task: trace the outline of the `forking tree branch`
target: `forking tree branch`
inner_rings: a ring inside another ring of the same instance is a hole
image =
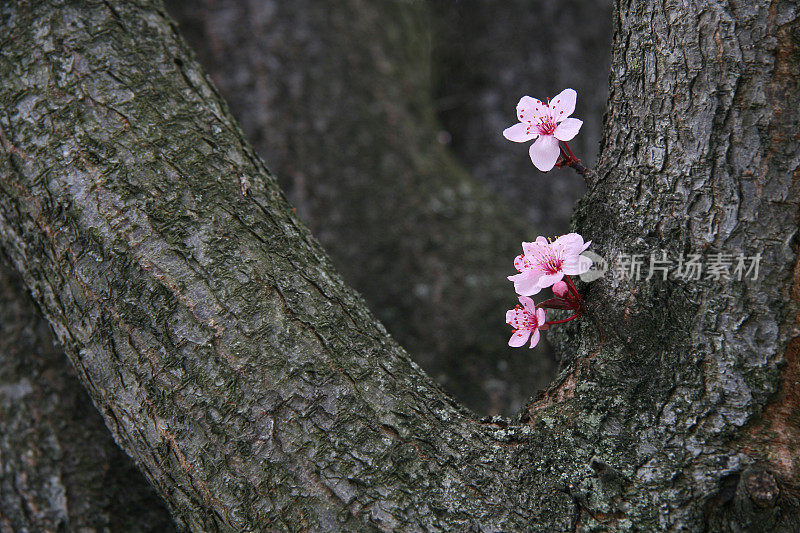
[[[482,423],[448,399],[407,357],[336,274],[318,245],[299,222],[164,15],[149,3],[65,4],[56,17],[30,3],[2,7],[5,45],[0,59],[3,157],[0,169],[0,243],[36,298],[118,442],[138,463],[168,502],[178,523],[195,530],[376,528],[508,530],[631,527],[658,529],[758,523],[790,528],[798,519],[791,496],[797,485],[795,403],[791,387],[796,305],[787,299],[795,256],[787,244],[796,229],[797,201],[790,174],[797,168],[796,109],[797,6],[757,4],[732,15],[719,6],[634,6],[618,9],[611,102],[602,158],[575,220],[607,258],[633,247],[763,253],[759,282],[728,280],[594,282],[585,294],[595,318],[563,341],[572,351],[572,363],[542,398],[515,423]],[[719,54],[685,58],[650,31],[667,26],[687,51],[719,41]],[[715,100],[693,100],[686,84]]]

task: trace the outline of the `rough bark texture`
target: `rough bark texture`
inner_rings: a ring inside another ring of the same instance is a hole
[[[503,326],[505,311],[516,303],[507,275],[513,273],[512,259],[520,252],[520,241],[533,239],[537,233],[465,172],[436,137],[441,129],[432,100],[431,61],[432,15],[425,2],[348,0],[276,2],[272,0],[209,0],[205,2],[167,2],[183,33],[217,86],[257,152],[266,161],[304,222],[320,241],[347,282],[360,292],[387,328],[430,374],[471,408],[483,413],[514,413],[535,391],[548,385],[556,370],[551,350],[514,350],[507,346],[508,329]]]
[[[623,474],[641,494],[648,493],[659,527],[696,529],[700,523],[712,530],[797,530],[800,424],[795,337],[798,333],[796,259],[800,165],[798,55],[800,20],[796,2],[622,2],[616,12],[609,112],[599,166],[575,215],[576,226],[616,268],[622,253],[645,255],[664,250],[672,257],[699,253],[708,265],[716,253],[762,257],[757,280],[700,280],[623,280],[609,275],[587,287],[593,318],[562,338],[562,347],[577,356],[560,378],[560,395],[598,395],[595,443],[622,428],[637,437],[620,456],[602,446],[601,460],[610,465],[626,464]],[[631,517],[629,496],[623,495],[620,502],[606,501],[592,509],[616,524]],[[755,505],[747,488],[765,470],[780,495]]]
[[[0,531],[7,533],[63,531],[165,531],[173,531],[172,522],[162,500],[147,483],[128,457],[116,446],[102,420],[75,376],[63,352],[56,345],[49,327],[36,311],[30,298],[22,292],[19,277],[0,255]]]
[[[635,247],[690,251],[761,251],[759,281],[594,282],[588,288],[589,314],[562,344],[572,357],[555,384],[517,420],[477,420],[448,399],[408,358],[335,272],[321,249],[294,214],[163,13],[149,3],[62,3],[56,18],[34,3],[4,4],[0,133],[4,154],[0,168],[0,242],[32,291],[116,438],[160,489],[179,523],[195,530],[274,529],[541,530],[797,530],[798,459],[796,360],[795,252],[789,247],[797,225],[798,122],[797,109],[798,7],[793,3],[621,5],[617,11],[611,101],[604,152],[575,220],[604,256]]]
[[[542,235],[558,235],[566,233],[575,203],[584,191],[584,179],[569,169],[542,174],[530,162],[526,144],[511,143],[501,135],[502,130],[515,122],[515,105],[524,94],[542,99],[553,96],[566,87],[572,87],[579,92],[575,116],[585,121],[579,134],[569,145],[589,168],[596,162],[607,97],[611,42],[611,0],[483,0],[456,2],[449,0],[432,0],[435,27],[433,45],[435,60],[433,73],[438,112],[454,153],[472,174],[503,197],[514,211],[532,223]]]

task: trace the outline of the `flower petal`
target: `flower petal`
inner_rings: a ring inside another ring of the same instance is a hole
[[[537,320],[540,328],[541,330],[544,326],[545,328],[546,317],[546,313],[545,309],[541,308],[540,308],[536,310],[536,314]]]
[[[570,116],[574,112],[577,95],[576,91],[570,88],[567,88],[553,98],[550,103],[550,108],[556,122],[560,122]]]
[[[504,130],[503,133],[504,137],[509,140],[515,142],[526,142],[538,137],[538,133],[533,132],[533,127],[529,124],[520,122]]]
[[[519,347],[524,345],[527,341],[531,333],[531,331],[527,329],[520,329],[515,332],[511,337],[508,343],[509,346],[514,347]]]
[[[533,301],[530,297],[524,296],[520,296],[518,299],[522,305],[525,311],[533,315],[536,311],[535,305]]]
[[[509,276],[508,279],[514,282],[514,287],[517,294],[525,296],[531,296],[540,292],[541,289],[538,285],[538,277],[530,275],[528,271],[514,276]]]
[[[540,118],[547,115],[550,111],[547,105],[537,99],[527,96],[523,96],[517,105],[517,118],[522,122],[532,123],[533,122],[538,122]]]
[[[522,248],[527,260],[532,264],[534,263],[532,259],[540,255],[545,255],[549,253],[550,249],[550,244],[543,237],[539,237],[535,242],[522,242]]]
[[[553,243],[554,247],[560,246],[565,251],[566,255],[572,255],[576,256],[582,252],[585,248],[584,247],[583,237],[577,233],[568,233],[570,234],[563,235],[557,238]]]
[[[578,275],[583,274],[589,271],[594,261],[589,257],[582,255],[577,256],[566,259],[562,267],[565,274],[570,275]]]
[[[583,123],[581,120],[574,118],[567,118],[558,125],[553,133],[554,137],[562,141],[568,141],[573,139],[579,131]]]
[[[538,343],[540,339],[540,334],[538,329],[536,329],[531,336],[531,341],[530,348],[534,348]]]
[[[530,158],[535,166],[542,172],[547,172],[553,168],[558,158],[560,151],[558,145],[558,140],[554,137],[550,135],[542,135],[534,142],[529,151]]]
[[[516,311],[517,310],[513,309],[512,310],[508,310],[506,314],[506,323],[511,324],[514,320],[516,317]]]
[[[514,266],[518,272],[523,272],[532,268],[532,265],[528,258],[527,259],[523,253],[515,258],[514,262]]]
[[[557,282],[562,280],[565,272],[561,271],[548,275],[544,275],[539,278],[537,284],[540,290],[551,286]]]

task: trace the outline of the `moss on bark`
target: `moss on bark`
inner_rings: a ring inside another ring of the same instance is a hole
[[[30,288],[115,437],[159,489],[179,524],[194,530],[406,529],[411,530],[665,530],[758,527],[797,530],[797,460],[775,461],[783,450],[747,435],[759,426],[789,431],[796,408],[786,377],[787,348],[796,333],[796,304],[787,297],[796,255],[789,246],[797,221],[796,167],[798,116],[785,111],[799,94],[790,72],[797,41],[797,5],[757,3],[728,12],[722,5],[631,4],[616,11],[615,68],[604,153],[575,219],[606,256],[634,247],[711,251],[762,250],[762,277],[756,282],[702,280],[697,283],[596,282],[586,289],[591,308],[576,335],[564,339],[570,362],[550,389],[517,419],[477,419],[454,403],[409,358],[336,273],[321,248],[295,215],[164,14],[149,2],[58,3],[58,16],[32,2],[2,6],[3,34],[16,45],[0,47],[1,102],[0,243]]]

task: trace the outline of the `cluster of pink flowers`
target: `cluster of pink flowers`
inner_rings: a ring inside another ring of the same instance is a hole
[[[523,253],[515,259],[514,265],[518,273],[507,278],[514,283],[520,304],[506,313],[506,321],[514,330],[508,345],[515,347],[523,346],[530,339],[530,348],[536,347],[540,339],[540,332],[553,325],[570,321],[580,317],[583,307],[583,301],[570,276],[583,274],[589,270],[593,262],[590,258],[581,255],[592,242],[584,243],[583,236],[571,232],[552,241],[540,236],[533,242],[522,242]],[[546,172],[557,166],[569,165],[585,175],[587,171],[573,154],[566,142],[574,138],[583,124],[581,120],[569,116],[574,112],[577,96],[576,91],[568,88],[546,103],[524,95],[517,104],[517,116],[520,122],[504,130],[503,135],[513,142],[525,142],[536,139],[529,149],[530,159],[539,170]],[[571,316],[562,320],[547,321],[546,312],[547,308],[573,311]],[[539,308],[530,297],[551,286],[554,297],[539,303]]]
[[[533,242],[522,242],[523,253],[515,259],[514,265],[519,273],[508,277],[514,284],[520,304],[506,313],[506,322],[513,327],[513,333],[508,345],[515,347],[522,346],[531,338],[530,348],[536,347],[540,338],[539,330],[546,330],[552,325],[569,321],[580,317],[583,301],[570,276],[583,274],[589,270],[593,262],[590,258],[580,255],[592,242],[584,243],[583,237],[576,233],[571,233],[550,241],[540,236]],[[565,319],[554,321],[546,321],[546,308],[568,310],[572,311],[573,315]],[[530,296],[537,294],[543,289],[552,287],[554,297],[539,304],[538,308]]]

